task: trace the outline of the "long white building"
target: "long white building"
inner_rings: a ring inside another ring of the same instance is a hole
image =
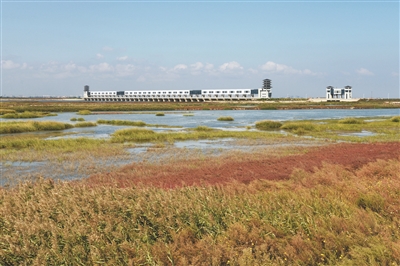
[[[114,91],[90,91],[88,85],[84,86],[84,95],[83,97],[85,101],[98,101],[102,102],[115,101],[142,102],[154,101],[159,102],[195,102],[212,101],[235,100],[251,100],[272,98],[272,93],[271,80],[265,79],[263,82],[263,87],[256,89],[215,89],[193,90],[154,90],[148,91],[144,90]]]

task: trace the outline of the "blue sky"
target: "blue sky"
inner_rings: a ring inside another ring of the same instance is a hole
[[[274,97],[285,97],[289,96],[312,97],[324,96],[326,86],[342,87],[349,85],[353,87],[353,97],[399,97],[399,1],[251,1],[172,1],[22,1],[1,1],[2,95],[22,95],[29,96],[50,95],[59,96],[82,95],[84,85],[89,85],[92,90],[200,89],[209,88],[261,88],[263,78],[271,78]]]

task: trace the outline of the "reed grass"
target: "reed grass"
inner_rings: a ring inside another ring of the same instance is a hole
[[[362,124],[364,123],[363,119],[359,119],[353,118],[349,117],[351,118],[347,118],[339,120],[338,123],[347,124]]]
[[[57,114],[48,113],[44,112],[35,112],[25,111],[20,113],[14,112],[8,112],[2,115],[2,118],[9,119],[22,119],[33,118],[37,118],[47,116],[57,116]]]
[[[12,109],[0,109],[0,115],[2,115],[10,113],[16,113],[16,111]]]
[[[89,110],[79,110],[77,114],[80,115],[90,115],[92,112]]]
[[[234,118],[233,118],[229,116],[224,116],[220,117],[216,120],[221,121],[234,121]]]
[[[119,126],[132,126],[141,127],[146,126],[146,123],[142,121],[136,121],[118,120],[97,120],[97,123],[100,124],[118,125]]]
[[[73,122],[77,121],[77,118],[74,117],[69,120]]]
[[[66,129],[71,128],[74,126],[72,125],[67,123],[48,121],[28,121],[24,122],[6,122],[0,123],[0,134],[5,134],[18,133],[38,131],[62,130]]]
[[[89,181],[66,183],[43,179],[33,182],[22,183],[18,187],[0,190],[0,265],[49,265],[74,264],[139,265],[147,264],[160,265],[363,265],[396,265],[400,258],[399,230],[400,180],[397,160],[371,162],[356,171],[350,171],[341,166],[325,164],[322,168],[311,173],[300,170],[294,172],[290,180],[275,181],[259,180],[247,184],[231,183],[224,186],[205,187],[185,187],[173,190],[133,187],[97,186]]]
[[[167,142],[172,143],[175,141],[222,138],[237,138],[260,139],[273,139],[277,140],[284,139],[290,139],[293,137],[284,136],[278,133],[243,131],[228,131],[218,130],[205,126],[198,126],[198,127],[179,132],[155,132],[149,129],[137,128],[131,128],[118,130],[113,133],[110,140],[115,143],[132,142]]]
[[[258,121],[255,123],[255,127],[260,130],[272,130],[279,129],[282,125],[282,123],[278,121],[264,120],[262,121]]]
[[[157,115],[155,116],[165,116],[165,113],[161,112],[159,112],[155,114]]]
[[[390,121],[393,122],[400,122],[400,116],[395,116],[391,118]]]
[[[94,127],[98,125],[94,122],[79,122],[75,124],[74,127]]]

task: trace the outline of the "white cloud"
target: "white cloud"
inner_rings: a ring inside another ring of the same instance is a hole
[[[124,64],[119,64],[115,66],[115,70],[117,75],[120,76],[129,76],[135,73],[136,68],[135,66],[131,64],[127,64],[123,65]]]
[[[89,69],[93,72],[109,72],[113,71],[113,67],[109,64],[104,62],[105,63],[96,64],[98,65],[93,65],[89,66]]]
[[[177,65],[173,68],[173,72],[174,71],[184,70],[188,68],[187,65],[183,64],[179,64]]]
[[[251,68],[247,70],[249,71],[249,72],[253,74],[257,74],[258,72],[258,70]]]
[[[226,63],[225,63],[220,66],[219,69],[222,72],[232,71],[237,70],[242,70],[243,68],[238,62],[234,61]]]
[[[138,82],[145,82],[146,80],[146,79],[143,75],[139,77],[136,79]]]
[[[124,61],[128,59],[128,56],[123,56],[121,57],[120,57],[115,58],[119,61]]]
[[[105,58],[104,57],[102,54],[98,53],[97,52],[96,57],[99,59]]]
[[[109,52],[115,50],[113,48],[108,46],[104,46],[103,49],[104,51],[108,51]]]
[[[77,68],[76,64],[72,63],[68,63],[68,64],[64,66],[64,69],[67,71],[72,71],[76,69]]]
[[[41,65],[40,68],[42,71],[50,73],[54,73],[60,70],[58,69],[60,68],[58,63],[54,61],[51,61]]]
[[[370,76],[374,75],[375,74],[370,71],[364,68],[359,68],[361,69],[356,70],[357,73],[361,75]]]
[[[199,62],[197,62],[195,63],[190,65],[192,70],[200,70],[204,67],[203,63]]]
[[[313,72],[310,70],[309,69],[299,70],[292,67],[284,64],[280,64],[270,61],[268,61],[263,66],[262,64],[261,69],[268,72],[282,73],[287,74],[296,74],[311,75],[315,75],[318,73]]]
[[[204,68],[207,70],[212,70],[214,67],[214,65],[209,63],[207,63]]]
[[[21,65],[12,61],[13,60],[2,60],[1,63],[2,68],[5,69],[12,69],[19,68]],[[25,63],[24,63],[25,65],[27,64]]]

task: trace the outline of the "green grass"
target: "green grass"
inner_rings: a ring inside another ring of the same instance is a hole
[[[92,112],[89,110],[79,110],[77,114],[80,115],[90,115]]]
[[[260,130],[272,130],[279,129],[282,125],[282,123],[278,121],[264,120],[262,121],[258,121],[255,123],[255,127]]]
[[[400,122],[400,116],[395,116],[391,118],[390,121],[393,122]]]
[[[40,179],[34,183],[27,182],[13,188],[0,189],[0,236],[1,242],[0,265],[92,265],[96,264],[115,265],[332,265],[396,265],[400,258],[400,239],[398,207],[400,203],[400,182],[398,172],[398,160],[374,162],[352,172],[336,165],[326,165],[312,173],[301,171],[294,172],[290,180],[274,181],[262,180],[254,181],[247,185],[235,183],[210,187],[186,187],[170,190],[134,187],[97,186],[89,181],[66,183]]]
[[[286,122],[282,125],[281,129],[285,130],[294,134],[305,136],[309,136],[318,138],[329,139],[337,141],[364,142],[400,141],[400,125],[392,122],[392,118],[383,117],[383,118],[374,119],[358,118],[318,120],[312,120],[291,122],[291,121]],[[371,132],[372,136],[351,136],[351,133],[358,133],[363,131]]]
[[[166,115],[162,112],[158,112],[157,114],[156,112],[156,116],[164,116]]]
[[[116,125],[119,126],[132,126],[141,127],[146,126],[146,123],[142,121],[136,121],[118,120],[97,120],[97,123],[100,124]]]
[[[41,131],[60,130],[68,129],[73,127],[73,125],[67,123],[48,121],[28,121],[26,122],[6,122],[0,123],[0,134],[22,133],[25,132]]]
[[[280,134],[276,133],[261,132],[241,131],[227,131],[217,130],[204,126],[198,126],[198,127],[181,132],[155,132],[149,129],[137,128],[131,128],[118,130],[113,133],[111,137],[111,141],[116,143],[131,142],[168,142],[173,143],[174,141],[191,140],[203,139],[226,138],[244,138],[255,139],[259,138],[264,139],[264,138],[277,140],[285,138],[290,139],[290,137],[286,137]]]
[[[338,123],[345,124],[362,124],[365,122],[361,119],[351,118],[344,118],[346,119],[342,119],[338,121]]]
[[[8,112],[2,115],[2,118],[9,119],[22,119],[33,118],[37,118],[47,116],[57,116],[57,114],[48,113],[44,112],[35,112],[25,111],[20,113],[14,112]]]
[[[0,109],[0,115],[2,115],[10,113],[16,113],[16,111],[12,109]]]
[[[224,116],[220,117],[216,120],[221,121],[234,121],[234,119],[232,117],[228,116]]]
[[[74,127],[94,127],[98,125],[94,122],[79,122],[75,124]]]

